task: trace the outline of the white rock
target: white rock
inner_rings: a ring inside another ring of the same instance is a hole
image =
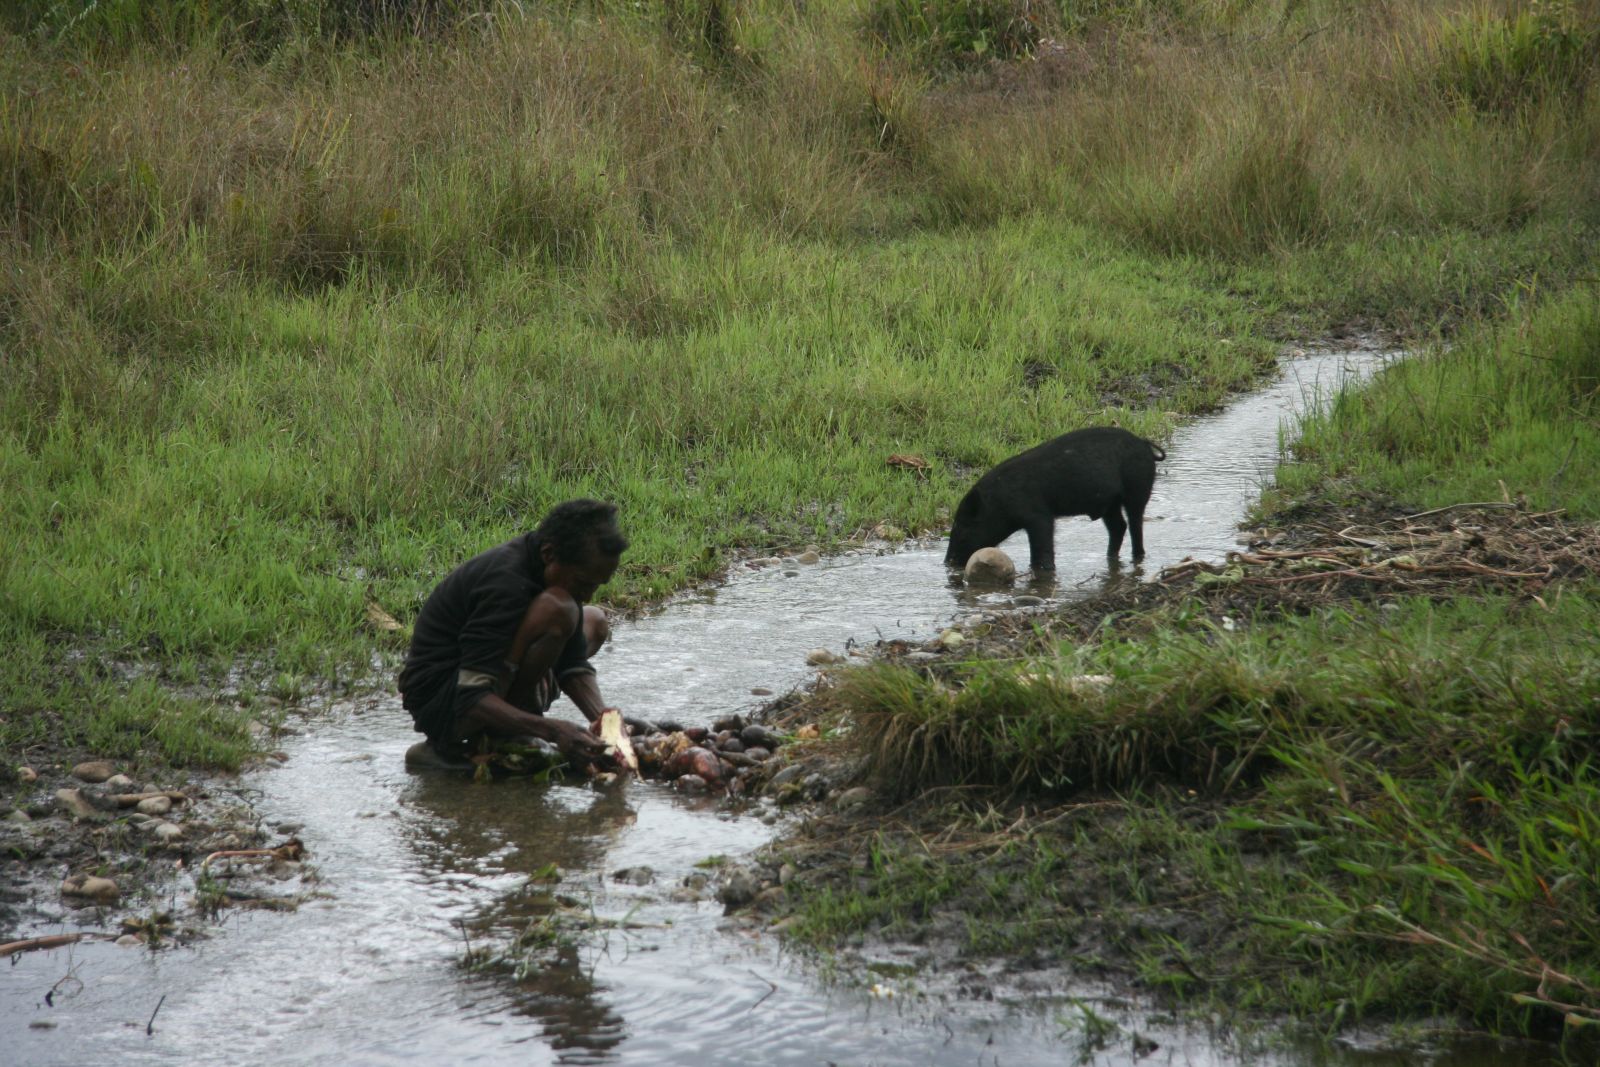
[[[159,822],[150,828],[150,833],[159,841],[165,844],[175,841],[183,836],[183,829],[180,825],[170,822]]]
[[[964,577],[968,582],[976,584],[1010,584],[1016,576],[1015,564],[1003,550],[993,547],[978,549],[968,560],[964,569]]]
[[[821,666],[838,662],[839,658],[836,654],[825,648],[817,648],[808,653],[806,657],[806,664],[813,666]]]
[[[135,784],[132,779],[123,774],[117,774],[106,780],[105,784],[108,789],[119,791],[133,791]]]

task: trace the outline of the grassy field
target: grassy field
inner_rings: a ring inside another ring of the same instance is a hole
[[[640,606],[716,573],[735,552],[847,541],[879,523],[936,531],[976,470],[1064,429],[1112,420],[1159,439],[1176,418],[1215,406],[1270,367],[1281,348],[1337,328],[1382,329],[1428,352],[1314,426],[1281,481],[1288,497],[1383,491],[1422,505],[1514,494],[1591,519],[1597,506],[1595,254],[1600,221],[1600,126],[1595,3],[1099,0],[1078,3],[720,0],[524,4],[25,0],[0,19],[0,539],[0,747],[9,762],[69,751],[230,768],[249,752],[247,721],[331,687],[384,684],[398,639],[366,623],[369,602],[406,623],[441,572],[577,494],[616,500],[635,546],[607,597],[617,607]],[[1510,605],[1477,605],[1435,634],[1505,631],[1504,679],[1552,626],[1592,624],[1592,598],[1578,595],[1536,628]],[[1286,747],[1341,700],[1392,702],[1386,684],[1330,653],[1320,694],[1282,696]],[[1593,711],[1593,667],[1575,638],[1561,696]],[[1304,623],[1285,645],[1345,642],[1338,625]],[[1511,790],[1529,770],[1503,753],[1484,781]],[[1538,780],[1579,788],[1588,765],[1575,757]],[[1419,607],[1413,629],[1365,638],[1403,649],[1427,625]],[[885,464],[897,452],[929,460],[925,481]],[[1147,672],[1194,655],[1180,633]],[[1043,708],[1034,727],[1053,739],[1065,713]],[[1377,821],[1373,841],[1402,840],[1400,827]],[[1327,901],[1292,921],[1328,921]],[[1242,647],[1253,670],[1284,670]]]

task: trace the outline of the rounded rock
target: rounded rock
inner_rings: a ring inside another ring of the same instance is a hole
[[[74,766],[70,772],[71,776],[83,781],[93,783],[103,783],[117,773],[114,766],[110,762],[102,760],[94,760],[80,763]]]
[[[117,900],[121,891],[114,880],[98,876],[80,874],[69,877],[62,883],[61,892],[64,896],[89,899],[101,903],[107,903]]]
[[[991,547],[980,549],[973,553],[966,563],[963,574],[966,581],[975,584],[1001,585],[1011,583],[1017,574],[1015,564],[1005,552],[998,548]]]
[[[16,774],[18,782],[25,784],[35,782],[38,778],[38,773],[30,766],[23,765],[17,768]]]
[[[753,723],[745,726],[740,734],[740,739],[745,749],[756,747],[764,748],[770,751],[778,747],[782,742],[781,736],[775,731],[765,726]]]
[[[874,794],[870,787],[860,786],[851,788],[840,793],[834,799],[835,806],[840,810],[848,810],[862,805],[871,800]]]
[[[832,664],[839,661],[839,656],[827,649],[818,647],[807,654],[805,662],[811,666],[822,666]]]
[[[173,804],[171,798],[164,796],[152,796],[139,801],[136,806],[136,810],[141,814],[149,816],[162,816],[167,814],[172,810]]]

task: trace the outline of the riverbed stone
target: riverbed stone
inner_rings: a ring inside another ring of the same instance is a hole
[[[745,726],[740,733],[740,740],[745,748],[758,747],[764,748],[770,751],[777,748],[782,742],[782,737],[775,731],[763,725],[753,723]]]
[[[73,817],[82,818],[94,817],[101,814],[78,788],[63,788],[56,790],[55,795],[57,806]]]
[[[937,639],[936,644],[940,647],[948,650],[956,648],[965,642],[966,638],[958,629],[948,628],[941,633]]]
[[[801,564],[815,564],[820,562],[820,556],[816,551],[807,551],[802,553],[797,557],[797,561]]]
[[[1013,597],[1012,602],[1013,606],[1020,607],[1030,607],[1042,605],[1045,601],[1042,597],[1032,594],[1022,594]]]
[[[25,811],[20,809],[16,809],[7,812],[3,819],[4,822],[15,824],[27,824],[33,821],[32,817]]]
[[[872,799],[874,792],[869,786],[858,786],[843,791],[836,796],[834,803],[839,810],[848,810],[859,807]]]
[[[807,654],[805,662],[812,666],[823,666],[832,664],[840,661],[840,657],[826,648],[816,648]]]
[[[152,796],[139,801],[136,806],[136,810],[141,814],[149,816],[162,816],[167,814],[172,810],[173,804],[171,799],[166,796]]]
[[[38,778],[38,773],[30,766],[24,765],[17,768],[16,776],[19,783],[28,784],[35,782]]]
[[[72,768],[70,772],[71,776],[90,783],[103,783],[117,773],[115,768],[109,761],[99,760],[80,762]]]
[[[968,560],[964,569],[964,577],[967,582],[974,584],[1000,585],[1012,583],[1016,575],[1016,568],[1014,563],[1004,551],[998,548],[991,547],[977,550]]]
[[[79,874],[68,877],[62,884],[61,891],[63,896],[103,903],[115,902],[120,895],[120,889],[113,879],[93,875]]]
[[[168,844],[180,839],[185,832],[181,825],[165,821],[161,821],[149,828],[148,832],[161,843]]]
[[[116,774],[108,778],[104,783],[108,790],[119,792],[129,792],[134,791],[136,783],[125,774]]]
[[[747,870],[734,870],[717,890],[717,898],[730,911],[750,903],[755,898],[760,886],[754,875]]]
[[[770,787],[779,788],[792,782],[796,782],[806,774],[806,769],[803,765],[796,763],[783,767],[773,775],[770,781]]]
[[[637,886],[644,886],[652,883],[655,878],[655,872],[651,867],[642,865],[617,870],[611,875],[614,881]]]

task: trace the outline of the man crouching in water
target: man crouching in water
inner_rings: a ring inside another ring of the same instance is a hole
[[[495,740],[532,737],[552,742],[572,764],[609,763],[607,745],[585,728],[544,714],[563,691],[593,725],[606,709],[589,659],[609,637],[609,623],[602,609],[586,604],[613,575],[628,544],[618,526],[615,505],[581,498],[557,505],[535,529],[467,560],[447,575],[428,598],[415,622],[409,654],[397,681],[403,704],[436,753],[448,762],[463,762]]]

